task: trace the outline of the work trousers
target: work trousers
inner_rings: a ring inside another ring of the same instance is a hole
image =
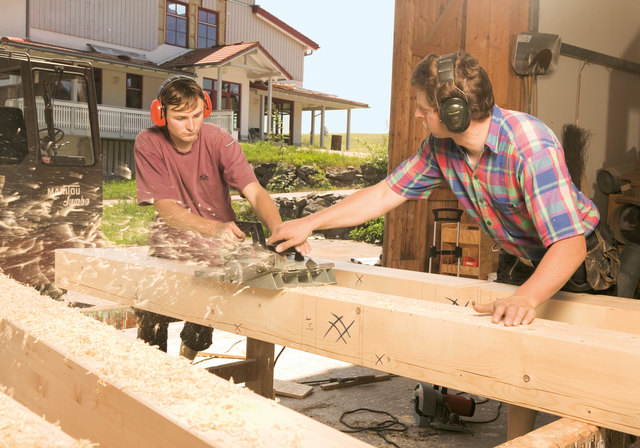
[[[140,309],[135,309],[135,313],[138,319],[138,330],[137,337],[152,346],[156,346],[161,350],[167,352],[168,328],[169,323],[180,321],[177,319]],[[186,321],[180,335],[182,343],[192,350],[197,351],[201,351],[206,349],[211,345],[213,328]]]

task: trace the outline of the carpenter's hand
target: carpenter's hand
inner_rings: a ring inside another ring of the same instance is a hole
[[[233,245],[243,241],[246,235],[240,229],[234,221],[230,221],[223,223],[216,223],[215,235],[216,239],[219,239],[228,244]]]
[[[503,298],[487,304],[474,304],[473,307],[477,312],[484,313],[492,313],[492,323],[498,323],[504,319],[504,325],[509,326],[528,325],[534,320],[536,315],[535,308],[530,302],[528,296],[514,295],[509,297]]]
[[[304,255],[308,255],[311,251],[311,246],[307,239],[302,244],[298,245],[295,246],[295,248],[300,254]]]
[[[306,255],[312,250],[306,239],[311,235],[313,228],[307,225],[304,219],[298,219],[296,220],[286,221],[277,226],[272,234],[267,240],[267,244],[273,245],[277,243],[276,250],[277,252],[281,252],[291,247],[295,247],[301,254]]]

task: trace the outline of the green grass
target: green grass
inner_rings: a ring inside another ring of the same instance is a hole
[[[154,218],[155,208],[151,206],[138,206],[135,202],[127,201],[119,201],[114,204],[106,204],[103,209],[102,230],[105,237],[112,242],[119,245],[148,245],[147,223]]]
[[[115,181],[108,181],[103,184],[103,200],[136,200],[136,184],[135,179],[131,180]]]
[[[382,145],[387,148],[388,144],[388,134],[351,133],[351,143],[349,151],[354,152],[368,152],[370,146],[375,145]],[[342,141],[341,150],[346,152],[346,133],[330,133],[325,136],[324,149],[330,149],[331,145],[331,139],[332,135],[340,135]],[[310,147],[310,134],[303,134],[301,137],[301,145],[304,147]],[[320,135],[316,132],[313,147],[320,147]]]
[[[298,148],[294,146],[285,146],[279,147],[267,142],[260,141],[255,143],[243,143],[242,147],[246,157],[250,164],[255,165],[262,163],[283,163],[296,166],[309,165],[315,165],[321,168],[332,167],[343,167],[362,164],[365,160],[361,157],[345,155],[337,151],[333,152],[316,151],[308,148]]]

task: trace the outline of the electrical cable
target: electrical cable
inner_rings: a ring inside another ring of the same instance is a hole
[[[502,402],[498,402],[498,406],[497,408],[496,415],[490,419],[486,420],[475,420],[466,418],[461,420],[467,423],[481,424],[485,424],[490,423],[495,421],[499,418],[502,406]],[[487,398],[481,397],[482,401],[476,399],[472,397],[474,400],[476,405],[481,405],[491,401]],[[460,392],[455,395],[463,395],[472,396],[469,394],[464,392]]]
[[[284,346],[283,345],[280,351],[276,357],[275,358],[273,366],[274,364],[274,368],[276,364],[281,354],[282,354],[286,347]]]
[[[349,429],[340,431],[347,433],[354,433],[366,431],[373,431],[387,443],[397,448],[402,448],[394,442],[388,439],[384,433],[384,431],[404,432],[408,429],[408,425],[400,422],[397,417],[385,411],[374,410],[369,408],[360,408],[353,410],[344,412],[338,420]],[[344,419],[347,415],[362,411],[389,416],[390,420],[386,420],[371,426],[356,426],[346,423]],[[400,428],[393,428],[397,425]]]

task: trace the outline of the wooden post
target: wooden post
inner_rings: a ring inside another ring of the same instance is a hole
[[[271,399],[275,398],[273,385],[274,383],[274,377],[273,373],[274,367],[274,343],[265,342],[252,338],[248,338],[246,347],[247,359],[251,359],[256,361],[256,369],[258,374],[256,379],[246,382],[246,386],[258,394]]]

